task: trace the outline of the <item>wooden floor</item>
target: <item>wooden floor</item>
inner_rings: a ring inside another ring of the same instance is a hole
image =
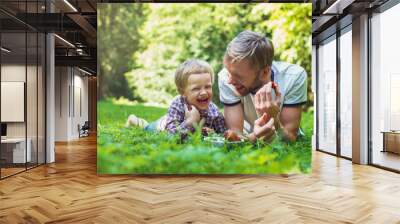
[[[21,168],[17,167],[19,168],[1,168],[1,176],[2,178],[5,177],[21,172],[26,170],[25,167]]]
[[[382,152],[378,150],[375,150],[373,156],[373,160],[374,164],[380,165],[382,166],[392,168],[390,169],[400,170],[400,155],[398,154],[393,153],[389,152]]]
[[[21,172],[25,171],[27,169],[32,169],[36,167],[38,165],[36,164],[27,164],[27,168],[26,169],[24,164],[21,165],[18,165],[18,167],[11,167],[1,168],[1,178],[5,178],[9,176],[14,175]]]
[[[56,163],[39,167],[21,174],[0,181],[0,223],[185,223],[386,223],[400,223],[400,175],[369,166],[352,165],[351,162],[318,152],[313,154],[313,171],[312,175],[274,176],[269,175],[257,176],[236,175],[229,176],[96,176],[96,145],[95,138],[91,137],[80,141],[67,144],[58,144],[56,150]]]

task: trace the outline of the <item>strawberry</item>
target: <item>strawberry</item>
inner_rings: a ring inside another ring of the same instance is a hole
[[[261,115],[262,123],[263,124],[265,124],[269,122],[269,121],[272,117],[266,113],[263,113],[262,117]]]
[[[277,87],[278,86],[276,82],[272,82],[272,87],[275,91]]]
[[[231,130],[227,130],[224,134],[225,139],[232,142],[233,141],[239,141],[241,140],[238,134],[235,132]]]

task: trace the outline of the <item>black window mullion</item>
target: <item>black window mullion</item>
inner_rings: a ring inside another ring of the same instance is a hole
[[[36,166],[38,166],[39,162],[39,135],[39,92],[39,83],[38,85],[39,79],[39,70],[38,72],[39,64],[39,34],[40,33],[36,32],[36,55],[37,59],[36,64],[36,116],[36,141]],[[37,0],[36,3],[36,12],[39,13],[38,7],[39,3],[39,1]]]
[[[2,53],[0,49],[0,124],[2,124],[1,119],[1,108],[2,110],[1,105],[1,81],[2,73],[1,75],[2,59]],[[2,162],[1,156],[2,148],[2,144],[0,144],[0,179],[2,179],[2,172],[1,174],[2,168],[2,164],[1,160]],[[1,33],[2,28],[2,24],[0,21],[0,47],[2,47],[2,31]]]
[[[71,90],[72,96],[72,107],[73,119],[75,119],[75,69],[74,67],[70,67],[72,68],[72,86]]]
[[[44,57],[44,68],[42,71],[44,70],[44,94],[44,137],[43,135],[44,141],[44,163],[47,163],[47,119],[47,75],[47,46],[48,40],[47,42],[48,34],[49,33],[45,32],[44,37],[44,54],[43,59]],[[47,4],[45,10],[47,14]],[[43,78],[43,73],[42,76]]]
[[[341,34],[339,29],[337,29],[336,36],[336,152],[337,156],[341,157],[341,120],[340,107],[341,97],[340,86],[341,78],[340,49],[340,38]]]
[[[368,148],[367,163],[369,164],[373,164],[373,159],[372,138],[372,99],[371,94],[372,86],[371,79],[372,81],[371,73],[372,69],[371,62],[372,40],[371,42],[372,35],[371,24],[372,16],[372,12],[370,11],[368,12],[367,27],[367,44],[368,48],[367,57],[367,67],[368,65],[367,74],[367,82],[368,88],[367,86],[368,91],[367,98],[367,108],[368,106],[367,115],[368,122],[367,127],[367,131],[368,135],[367,139],[368,143],[367,148]]]
[[[316,99],[315,104],[316,110],[315,108],[316,124],[316,149],[319,150],[319,66],[319,52],[318,54],[319,49],[319,45],[316,45],[316,66],[315,76],[316,88]]]
[[[28,145],[27,138],[27,97],[27,83],[28,61],[28,27],[26,23],[25,24],[25,67],[25,76],[24,95],[24,110],[25,130],[25,170],[27,170],[27,149]],[[27,0],[25,2],[25,21],[27,21]]]
[[[44,137],[43,135],[44,141],[44,163],[47,163],[47,117],[47,74],[48,76],[47,69],[47,46],[48,40],[47,42],[48,34],[46,31],[44,34],[44,57],[43,55],[44,61],[44,69],[42,69],[42,81],[44,80]],[[48,8],[49,2],[46,0],[45,0],[44,5],[45,3],[45,13],[48,13]],[[43,77],[43,70],[44,72],[44,79]]]

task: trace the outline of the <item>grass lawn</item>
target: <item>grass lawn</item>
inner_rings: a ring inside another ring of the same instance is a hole
[[[167,108],[150,107],[139,104],[135,105],[119,105],[106,101],[100,101],[98,105],[97,169],[99,174],[250,174],[309,173],[311,169],[311,139],[313,124],[313,118],[312,113],[303,113],[301,126],[306,134],[305,138],[300,139],[295,143],[286,144],[277,139],[270,144],[254,144],[247,143],[243,145],[231,147],[217,147],[203,141],[198,133],[191,136],[186,143],[179,143],[178,138],[169,136],[165,133],[150,133],[138,128],[124,128],[124,124],[129,114],[134,114],[149,121],[154,121],[166,113]]]

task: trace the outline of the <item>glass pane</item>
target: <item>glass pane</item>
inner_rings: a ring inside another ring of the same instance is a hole
[[[26,149],[26,134],[25,111],[26,70],[26,35],[24,32],[16,33],[3,33],[1,35],[1,41],[2,47],[7,49],[7,51],[2,50],[1,73],[1,120],[2,126],[1,155],[2,177],[8,176],[21,171],[25,170],[26,161],[30,159],[30,151]]]
[[[341,155],[351,158],[352,156],[352,34],[351,30],[340,37],[340,66],[341,70],[340,77],[340,109],[341,131]]]
[[[398,41],[400,37],[400,33],[395,28],[400,20],[400,6],[399,4],[382,13],[374,15],[371,20],[372,32],[372,52],[371,56],[372,62],[372,98],[371,102],[372,110],[372,163],[393,169],[400,170],[400,107],[399,103],[400,89],[400,66],[397,58],[400,47]]]
[[[26,84],[27,88],[26,102],[27,106],[26,108],[27,114],[27,143],[28,145],[27,149],[31,151],[30,155],[30,159],[28,159],[27,167],[29,168],[33,167],[37,165],[37,126],[37,114],[37,76],[38,70],[37,66],[38,62],[38,38],[36,30],[28,30],[27,37],[27,80]],[[38,5],[36,1],[27,2],[26,12],[30,15],[38,12]],[[32,17],[30,22],[35,23],[34,18],[38,17]]]
[[[38,71],[38,163],[41,164],[45,163],[45,56],[46,58],[45,49],[45,35],[40,33],[39,35],[38,58],[39,56]]]
[[[336,153],[336,41],[334,38],[333,40],[325,44],[319,46],[318,51],[318,89],[319,99],[318,104],[319,122],[318,126],[319,130],[318,137],[318,145],[319,149],[328,152],[332,153]]]
[[[28,151],[30,148],[30,157],[27,164],[28,168],[32,167],[37,165],[37,156],[38,158],[37,149],[38,151],[37,144],[38,121],[37,117],[38,115],[37,106],[37,89],[37,82],[38,66],[37,68],[38,60],[38,48],[37,50],[38,42],[38,37],[36,31],[27,33],[28,42],[27,73],[27,93],[26,97],[27,109],[27,133]]]

